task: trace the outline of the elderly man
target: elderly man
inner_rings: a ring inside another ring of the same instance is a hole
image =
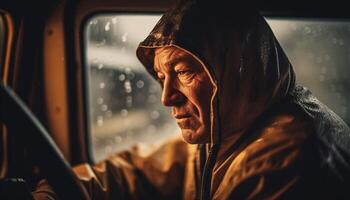
[[[145,159],[132,152],[125,152],[112,157],[94,166],[83,164],[74,169],[88,189],[93,199],[264,199],[338,199],[349,198],[350,156],[350,131],[347,125],[335,114],[319,101],[305,88],[295,84],[295,75],[291,65],[266,22],[258,13],[244,7],[232,7],[220,4],[211,5],[206,1],[183,1],[164,15],[147,38],[141,43],[137,50],[137,56],[152,76],[159,81],[163,89],[161,100],[165,106],[169,106],[182,132],[183,140],[171,141]]]

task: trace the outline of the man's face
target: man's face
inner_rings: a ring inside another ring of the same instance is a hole
[[[184,139],[189,143],[193,144],[210,142],[210,103],[214,88],[207,73],[202,65],[188,53],[175,47],[156,48],[154,60],[154,69],[162,85],[163,90],[161,100],[163,105],[171,107],[172,114],[181,129]]]

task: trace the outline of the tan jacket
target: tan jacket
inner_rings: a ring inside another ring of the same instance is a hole
[[[239,148],[233,148],[234,142],[239,138],[232,138],[221,146],[224,147],[219,151],[216,163],[213,170],[211,189],[212,199],[230,199],[234,197],[241,199],[257,199],[266,198],[275,199],[284,195],[298,183],[300,174],[295,170],[304,167],[299,158],[303,147],[311,129],[306,122],[289,114],[281,114],[274,117],[267,126],[259,130],[259,136],[248,144],[244,144]],[[180,199],[194,200],[199,198],[199,187],[201,177],[200,160],[199,150],[196,145],[190,145],[178,139],[169,142],[147,157],[141,157],[132,152],[125,152],[119,155],[113,156],[95,166],[84,164],[77,166],[74,170],[88,189],[92,199]]]

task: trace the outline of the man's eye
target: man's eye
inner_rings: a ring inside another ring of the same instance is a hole
[[[179,75],[184,75],[188,74],[188,71],[180,71],[176,73]]]
[[[191,75],[193,73],[189,70],[184,70],[182,71],[178,71],[177,74],[181,76]]]
[[[194,75],[194,73],[192,71],[188,70],[182,70],[184,71],[180,71],[176,72],[178,77],[179,77],[180,80],[185,81],[189,81],[193,79]]]

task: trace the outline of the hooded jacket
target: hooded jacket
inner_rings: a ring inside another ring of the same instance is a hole
[[[153,69],[154,50],[159,47],[174,46],[189,53],[202,64],[215,87],[211,103],[211,144],[190,145],[180,140],[172,140],[147,157],[142,157],[132,151],[126,152],[113,156],[94,166],[83,164],[73,168],[88,189],[92,199],[219,199],[343,199],[350,198],[350,129],[338,116],[313,96],[309,90],[295,83],[295,75],[289,61],[263,17],[254,10],[245,5],[233,7],[223,2],[216,2],[188,0],[182,1],[163,15],[148,37],[138,47],[137,56],[151,75],[157,77]]]

